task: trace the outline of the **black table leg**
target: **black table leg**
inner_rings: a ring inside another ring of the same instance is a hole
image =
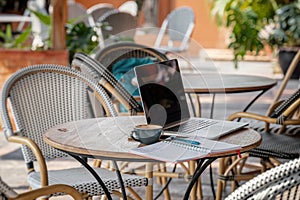
[[[196,169],[190,182],[186,191],[183,199],[186,200],[189,198],[190,194],[191,191],[196,182],[200,176],[207,167],[208,166],[214,161],[218,158],[210,158],[208,159],[201,159],[198,164]]]
[[[108,200],[112,200],[112,198],[110,194],[110,193],[102,180],[92,167],[79,156],[74,155],[69,153],[69,155],[70,155],[84,166],[95,178],[101,186],[103,189],[106,196]]]
[[[193,102],[192,98],[191,93],[187,93],[188,95],[188,97],[190,101],[192,109],[194,115],[192,116],[196,116],[196,110],[194,105]]]
[[[214,111],[215,98],[216,94],[215,93],[211,94],[213,95],[212,98],[211,108],[210,115],[210,119],[213,119]]]
[[[246,112],[257,99],[264,94],[267,90],[263,90],[250,102],[249,103],[243,110],[243,112]]]
[[[116,161],[112,161],[114,165],[116,172],[120,185],[122,193],[122,196],[124,200],[127,200],[127,197],[125,188],[123,180],[119,169]]]

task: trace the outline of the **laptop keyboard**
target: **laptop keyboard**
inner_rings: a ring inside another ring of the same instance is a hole
[[[202,129],[215,124],[218,123],[217,121],[201,119],[194,118],[189,120],[188,121],[181,124],[177,126],[166,129],[169,131],[189,133],[194,131],[197,130]]]

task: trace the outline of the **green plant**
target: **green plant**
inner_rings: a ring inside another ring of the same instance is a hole
[[[281,7],[276,10],[276,15],[273,24],[269,25],[269,26],[273,27],[269,30],[269,34],[268,36],[264,38],[270,46],[274,47],[285,46],[300,46],[300,2],[296,2],[294,3],[288,4]]]
[[[81,52],[90,53],[98,44],[97,35],[95,31],[92,27],[87,26],[86,24],[82,22],[77,22],[81,20],[76,19],[72,19],[68,21],[65,27],[66,27],[66,46],[69,52],[69,61],[73,60],[73,55],[77,52]],[[50,16],[31,10],[32,13],[35,14],[40,21],[49,27],[49,31],[51,32],[51,27],[52,21]],[[51,38],[49,37],[45,42],[46,47],[51,48]],[[50,32],[49,35],[50,37]]]
[[[66,44],[67,48],[69,51],[69,59],[70,61],[74,58],[73,57],[76,52],[82,52],[89,53],[94,49],[97,47],[98,43],[96,34],[93,28],[86,25],[82,22],[78,22],[80,23],[72,24],[67,24],[66,27],[66,34],[67,32],[66,39]]]
[[[10,24],[9,23],[6,27],[5,31],[1,31],[0,29],[0,37],[2,41],[0,41],[0,47],[9,48],[31,48],[25,43],[28,41],[31,31],[31,27],[26,28],[22,33],[15,36],[12,32],[12,28]]]
[[[261,37],[261,31],[268,25],[276,21],[277,15],[280,13],[277,9],[294,2],[299,4],[299,0],[232,0],[211,0],[212,5],[211,14],[216,17],[217,21],[220,26],[224,26],[230,28],[231,32],[230,39],[230,43],[227,48],[233,49],[234,53],[234,59],[235,65],[237,68],[238,61],[243,59],[245,55],[248,51],[257,53],[263,49],[266,42],[266,37],[265,39]],[[282,18],[286,23],[287,18]],[[299,27],[299,23],[297,26]]]

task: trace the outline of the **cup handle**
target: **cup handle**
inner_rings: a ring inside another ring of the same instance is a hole
[[[140,142],[141,142],[141,141],[134,137],[134,133],[136,133],[136,131],[132,130],[134,131],[131,131],[130,137],[134,140]]]

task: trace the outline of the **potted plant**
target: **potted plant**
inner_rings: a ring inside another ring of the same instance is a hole
[[[230,42],[227,48],[233,49],[235,66],[237,67],[238,61],[243,59],[247,52],[254,52],[257,54],[269,44],[273,49],[283,45],[292,44],[297,47],[295,41],[299,35],[299,0],[273,0],[267,1],[255,0],[251,1],[247,0],[211,0],[212,5],[211,10],[212,15],[215,16],[219,25],[228,27],[231,31],[230,38]],[[265,29],[274,29],[272,28],[282,29],[283,33],[289,35],[282,44],[275,42],[271,43],[272,36],[263,37]],[[289,15],[293,15],[293,18],[289,18],[290,20],[285,16],[287,11],[286,6],[295,7],[294,13],[289,13]],[[294,20],[297,21],[290,29],[283,30],[281,26]],[[294,33],[298,32],[298,34],[289,34],[291,29]]]
[[[71,62],[75,53],[79,51],[82,52],[89,53],[97,47],[98,43],[98,39],[96,31],[94,28],[87,25],[82,21],[82,19],[87,16],[80,16],[79,18],[75,18],[68,21],[65,26],[66,30],[66,46],[69,53],[69,62]],[[50,31],[52,22],[51,21],[51,17],[48,15],[38,12],[31,10],[32,13],[43,23],[48,27],[50,33]],[[49,36],[44,42],[43,40],[43,45],[39,47],[42,48],[46,48],[50,46],[51,42],[51,38]]]
[[[294,57],[300,48],[300,4],[298,1],[293,3],[287,4],[281,7],[276,10],[276,14],[273,22],[266,27],[260,34],[262,39],[265,39],[270,46],[278,50],[278,60],[283,72],[286,73],[289,66]],[[292,78],[299,78],[300,70],[300,62],[298,64]]]
[[[15,35],[12,33],[12,29],[9,24],[4,31],[0,31],[0,88],[5,80],[13,73],[22,68],[26,66],[37,64],[44,64],[48,63],[64,65],[68,65],[68,51],[64,50],[53,50],[49,49],[45,50],[37,50],[35,51],[31,50],[31,27],[26,28],[21,34]]]
[[[20,35],[14,36],[11,32],[11,28],[7,28],[5,32],[0,33],[0,39],[2,38],[2,42],[0,41],[0,86],[5,81],[10,74],[25,66],[37,64],[58,64],[67,66],[72,59],[75,52],[79,51],[89,53],[95,48],[97,47],[98,43],[96,36],[96,32],[90,27],[81,22],[73,23],[77,20],[69,20],[66,26],[66,50],[53,50],[51,47],[51,38],[49,33],[47,37],[39,43],[34,46],[31,45],[32,41],[30,27],[24,31]],[[32,10],[31,11],[48,29],[50,34],[52,24],[50,15],[45,14]]]

